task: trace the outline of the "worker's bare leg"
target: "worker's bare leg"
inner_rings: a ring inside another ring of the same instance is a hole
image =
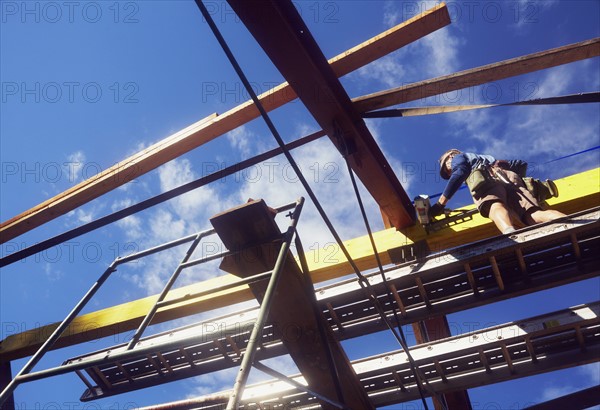
[[[510,217],[510,213],[506,206],[501,202],[494,202],[491,206],[489,212],[489,217],[495,224],[499,230],[503,233],[509,233],[514,231],[515,229]]]
[[[539,210],[532,213],[526,217],[528,225],[529,224],[548,222],[560,218],[567,216],[560,211],[549,209],[545,210]]]

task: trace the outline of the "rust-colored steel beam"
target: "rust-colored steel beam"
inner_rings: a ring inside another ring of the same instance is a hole
[[[148,149],[134,155],[102,173],[88,179],[28,210],[0,224],[0,243],[3,243],[69,212],[90,201],[197,147],[258,117],[260,113],[250,100],[218,116],[214,116],[196,123],[159,142]],[[331,67],[337,76],[343,76],[388,54],[450,23],[447,7],[442,3],[348,50],[329,60]],[[296,98],[295,92],[286,82],[258,96],[267,111],[280,107]],[[143,159],[143,164],[137,161]]]
[[[412,327],[417,344],[422,344],[452,336],[450,330],[446,314],[443,315],[412,323]],[[445,403],[440,402],[439,397],[431,397],[435,410],[440,410],[444,409],[451,410],[472,410],[472,406],[470,400],[467,390],[457,390],[457,391],[445,393],[442,395]],[[385,228],[387,229],[391,228],[389,220],[382,214]],[[395,295],[397,292],[392,284],[392,290]],[[397,304],[401,305],[401,300],[398,296]],[[401,312],[403,310],[399,305]]]
[[[268,321],[273,324],[274,332],[282,341],[291,357],[303,375],[310,389],[323,397],[345,404],[349,410],[365,410],[374,409],[364,388],[358,379],[340,343],[335,337],[332,329],[328,326],[315,297],[315,291],[309,275],[301,271],[289,250],[281,267],[280,277],[268,311]],[[211,217],[211,223],[219,236],[229,250],[244,249],[243,257],[241,253],[225,257],[220,265],[220,269],[244,278],[261,273],[276,266],[276,260],[282,246],[278,239],[282,235],[268,206],[261,200],[247,203]],[[266,281],[250,284],[251,291],[262,306],[265,302],[268,286]],[[281,329],[302,329],[297,336],[291,337],[282,334]],[[334,410],[338,408],[327,401],[319,400],[322,410]],[[250,354],[248,348],[244,354]]]
[[[385,157],[336,76],[309,30],[291,1],[274,1],[228,0],[232,7],[272,61],[295,91],[298,96],[341,153],[346,157],[351,167],[389,219],[393,226],[399,229],[414,224],[415,213],[412,203]]]
[[[462,71],[452,74],[435,78],[364,96],[353,99],[355,109],[362,113],[412,101],[418,100],[445,93],[503,79],[598,56],[600,55],[600,38],[596,38],[519,57]]]

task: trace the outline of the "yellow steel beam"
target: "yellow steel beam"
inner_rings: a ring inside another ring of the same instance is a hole
[[[417,226],[399,231],[392,228],[373,233],[383,265],[391,263],[388,250],[425,239],[432,250],[439,250],[464,244],[496,235],[498,233],[491,221],[476,214],[471,220],[428,235],[421,227]],[[97,311],[77,317],[54,347],[61,347],[109,336],[135,329],[157,299],[155,295]],[[553,208],[568,213],[580,211],[597,206],[600,202],[600,167],[592,170],[571,176],[555,181],[560,191],[559,197],[549,201]],[[230,290],[192,299],[159,310],[152,323],[158,323],[210,310],[253,299],[252,293],[247,286],[240,286]],[[337,246],[329,244],[326,248],[306,253],[306,257],[314,284],[348,275],[352,270]],[[31,355],[48,337],[58,324],[53,324],[10,336],[0,343],[0,362],[7,361]],[[344,241],[347,249],[361,270],[376,268],[376,259],[367,236]],[[238,280],[234,275],[224,275],[206,281],[172,290],[167,299],[173,299],[213,288]]]

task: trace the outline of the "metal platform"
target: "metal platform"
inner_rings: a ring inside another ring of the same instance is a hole
[[[383,295],[380,300],[391,316],[392,308],[399,309],[401,323],[410,323],[436,315],[445,314],[592,277],[600,271],[600,211],[596,209],[574,215],[565,220],[523,230],[509,236],[502,236],[435,254],[417,262],[388,270],[385,275],[394,294],[394,301]],[[257,308],[248,310],[143,339],[129,352],[124,345],[67,360],[64,366],[76,371],[88,387],[81,400],[91,400],[214,371],[238,365],[257,316]],[[357,280],[348,280],[318,289],[316,293],[317,301],[339,341],[381,330],[385,327]],[[262,331],[262,346],[258,353],[259,360],[284,354],[287,350],[275,334],[291,334],[299,329],[275,329],[271,323]],[[367,275],[370,283],[384,295],[380,274]]]
[[[600,360],[600,301],[548,314],[493,327],[478,331],[411,348],[409,352],[425,376],[430,387],[437,393],[476,387],[519,377],[523,377],[571,366]],[[419,395],[404,352],[396,351],[352,362],[354,368],[375,406],[383,406],[418,399]],[[247,387],[243,398],[244,408],[259,408],[257,403],[274,408],[279,406],[311,408],[315,401],[308,395],[281,381],[269,381]],[[209,405],[205,396],[186,401],[187,405],[205,403],[201,409],[217,409],[222,404],[215,400]],[[292,376],[295,381],[302,383],[302,375]],[[226,396],[227,392],[221,392],[210,397]],[[183,408],[176,403],[171,403],[173,409]]]

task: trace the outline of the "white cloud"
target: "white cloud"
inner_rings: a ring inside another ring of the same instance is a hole
[[[537,87],[537,91],[535,94],[536,98],[547,97],[554,97],[565,93],[569,86],[573,82],[574,76],[582,74],[574,71],[573,66],[565,65],[555,67],[548,71],[539,83],[536,83]]]
[[[88,223],[92,221],[94,217],[94,215],[93,211],[87,211],[87,212],[81,209],[79,209],[75,211],[75,215],[76,215],[78,221],[82,223]]]
[[[93,204],[84,206],[83,208],[79,208],[71,211],[67,213],[67,219],[65,223],[67,227],[71,227],[80,225],[88,223],[93,221],[101,210],[105,207],[103,204],[99,202]]]
[[[581,381],[577,384],[573,384],[573,379],[569,382],[558,385],[553,385],[547,386],[543,389],[540,400],[542,402],[550,400],[582,390],[600,384],[600,363],[594,363],[582,366],[577,368],[577,374],[581,377]]]
[[[590,385],[600,385],[600,363],[596,362],[597,363],[593,363],[579,367],[578,372],[590,381]]]
[[[233,368],[227,369],[198,376],[190,380],[193,385],[190,392],[187,395],[186,399],[193,399],[202,396],[232,389],[238,369],[237,367]]]
[[[394,2],[386,1],[384,5],[383,22],[386,27],[391,27],[397,24],[401,21],[401,14],[398,8],[394,6]]]
[[[120,227],[124,232],[127,239],[134,241],[138,241],[143,238],[144,233],[143,228],[143,221],[140,215],[135,214],[127,217],[116,222],[116,225]],[[130,198],[115,201],[111,206],[112,213],[118,211],[133,205],[134,201]]]
[[[571,393],[578,390],[576,387],[569,385],[562,385],[560,386],[556,386],[548,387],[543,390],[541,400],[542,402],[554,399]]]
[[[397,87],[401,85],[400,80],[406,76],[406,70],[397,57],[388,55],[358,69],[356,73],[362,78],[364,78],[377,81],[388,88]]]
[[[347,223],[360,220],[359,210],[344,161],[335,147],[326,137],[293,151],[293,156],[313,190],[318,200],[342,238],[349,238],[365,234],[363,225],[359,223]],[[333,239],[322,219],[313,205],[290,165],[283,156],[269,162],[269,169],[263,167],[262,177],[254,181],[248,181],[244,186],[240,187],[238,202],[242,202],[250,198],[262,198],[271,206],[281,205],[292,201],[303,195],[307,201],[300,220],[298,229],[307,249],[311,249],[315,246],[331,243]],[[376,214],[371,207],[371,215]]]
[[[46,277],[50,282],[54,282],[60,280],[64,277],[64,272],[55,268],[53,263],[46,262],[44,265],[44,272]]]
[[[453,73],[459,69],[458,54],[464,41],[455,35],[451,26],[430,34],[402,48],[361,68],[347,77],[359,84],[369,81],[375,81],[387,89],[404,85],[429,78]],[[396,24],[401,20],[405,20],[420,12],[426,11],[438,3],[434,1],[411,3],[410,7],[398,2],[385,2],[384,9],[383,22],[387,27]]]
[[[248,130],[246,126],[241,126],[227,133],[226,137],[232,147],[240,151],[241,155],[245,158],[249,157],[252,153],[251,144],[252,140],[256,140],[256,135],[252,131]]]
[[[86,158],[85,154],[81,151],[77,151],[72,153],[67,156],[67,161],[63,164],[69,182],[72,183],[82,180],[81,172],[85,164]]]
[[[143,228],[143,221],[138,215],[132,215],[127,217],[116,222],[117,226],[123,229],[127,236],[129,240],[137,241],[143,238],[144,233]]]
[[[526,29],[536,25],[539,21],[540,17],[540,12],[544,9],[553,7],[559,4],[560,0],[518,0],[518,3],[510,6],[510,10],[513,16],[513,25],[524,34],[528,31]]]
[[[520,147],[542,155],[549,160],[579,151],[597,144],[600,133],[600,126],[597,113],[591,119],[582,108],[586,106],[558,105],[552,106],[525,107],[516,110],[513,119],[510,123],[509,131],[526,136],[522,141]],[[583,64],[559,66],[548,70],[538,83],[536,97],[550,97],[564,95],[574,89],[582,82],[590,84],[592,79],[598,79],[597,66],[586,60]],[[572,174],[598,165],[597,158],[587,156],[581,158],[578,163],[578,167],[572,168]]]
[[[595,120],[590,120],[589,113],[578,107],[567,105],[548,105],[544,106],[523,106],[506,109],[492,108],[454,113],[448,116],[448,120],[452,126],[450,131],[453,136],[463,140],[463,150],[471,150],[473,144],[482,152],[489,153],[499,158],[520,158],[531,161],[533,157],[538,161],[545,161],[576,152],[596,144],[600,134],[600,126],[597,115]],[[571,89],[581,76],[586,77],[593,68],[593,65],[583,67],[562,66],[545,71],[536,84],[535,98],[563,95]],[[575,173],[596,166],[594,157],[588,156],[582,158],[568,173]],[[562,169],[563,173],[568,169]]]
[[[149,248],[188,235],[208,229],[208,218],[217,212],[226,201],[221,200],[218,193],[212,187],[204,186],[173,199],[146,214],[136,214],[119,221],[117,225],[122,228],[128,240],[135,241],[139,250]],[[126,277],[149,294],[154,294],[161,291],[183,257],[190,242],[145,258],[133,265],[135,273]],[[160,167],[158,171],[158,178],[161,192],[167,191],[198,178],[189,159],[175,159]],[[176,286],[186,285],[209,278],[218,274],[217,262],[203,265],[202,269],[191,268],[184,270],[176,282]],[[120,209],[132,204],[130,198],[113,203],[113,209]]]
[[[202,396],[214,394],[216,392],[223,392],[232,390],[236,375],[239,369],[236,367],[195,377],[188,382],[192,386],[190,391],[187,395],[187,399],[193,399]],[[300,373],[297,367],[289,355],[276,357],[262,361],[263,364],[287,376]],[[273,379],[273,377],[266,374],[252,367],[246,386]]]
[[[201,220],[208,215],[210,215],[218,210],[217,194],[214,189],[208,186],[203,186],[178,197],[170,201],[174,213],[180,217],[188,221],[193,220]],[[175,159],[160,167],[159,172],[160,187],[162,192],[170,190],[192,181],[198,177],[193,170],[191,162],[187,159]]]
[[[439,30],[424,37],[421,42],[415,43],[414,47],[418,49],[420,53],[430,57],[423,60],[426,62],[423,67],[428,75],[432,77],[451,74],[460,69],[458,61],[458,53],[463,42],[449,30]],[[420,50],[421,46],[423,50]]]

